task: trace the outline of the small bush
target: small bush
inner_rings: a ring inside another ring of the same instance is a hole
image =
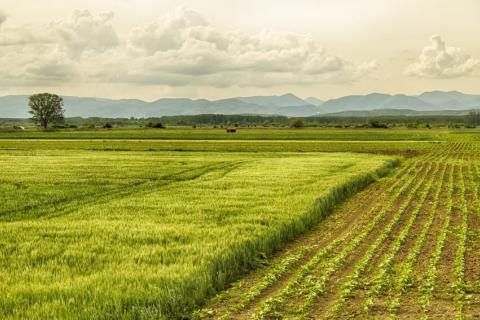
[[[367,121],[369,126],[372,128],[388,128],[388,126],[379,122],[377,119],[373,118],[369,118]]]
[[[165,128],[165,126],[161,123],[156,123],[152,125],[152,128],[161,129]]]
[[[293,119],[290,123],[290,127],[293,128],[303,128],[304,126],[304,124],[302,120],[300,119]]]

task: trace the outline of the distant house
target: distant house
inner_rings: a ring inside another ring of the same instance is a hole
[[[236,133],[237,131],[237,129],[235,128],[227,128],[227,133]]]

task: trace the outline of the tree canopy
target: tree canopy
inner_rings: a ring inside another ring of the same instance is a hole
[[[45,129],[48,129],[49,124],[62,122],[64,120],[63,99],[57,95],[48,93],[43,93],[30,96],[29,101],[30,112],[33,116],[32,115],[32,120],[36,123],[40,125]]]

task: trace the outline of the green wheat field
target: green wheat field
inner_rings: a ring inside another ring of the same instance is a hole
[[[414,288],[423,299],[421,311],[427,314],[435,305],[440,281],[453,283],[448,288],[452,303],[452,314],[476,314],[469,308],[478,296],[478,272],[470,270],[478,264],[478,257],[467,249],[469,243],[478,243],[478,176],[480,136],[477,132],[438,130],[299,130],[293,135],[286,130],[246,130],[233,138],[214,130],[172,129],[158,133],[154,130],[79,132],[43,132],[1,133],[0,141],[0,319],[171,319],[191,318],[256,319],[311,318],[323,303],[330,308],[330,317],[353,316],[359,309],[365,318],[374,315],[398,314],[400,304],[415,304],[414,295],[405,300],[400,299]],[[439,231],[458,227],[459,236],[449,241],[450,232],[439,245],[432,228],[438,224]],[[419,278],[411,278],[420,254],[439,266],[433,270],[418,267]],[[448,223],[433,217],[419,218],[422,213],[450,210],[456,214]],[[442,248],[450,248],[454,265],[442,264]],[[447,280],[431,272],[451,274]],[[322,241],[310,241],[314,231]],[[328,303],[321,298],[332,289]],[[350,203],[352,207],[342,214],[342,208]],[[406,276],[405,283],[394,280]],[[415,242],[422,235],[423,243]]]

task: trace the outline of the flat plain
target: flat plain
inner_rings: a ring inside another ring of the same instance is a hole
[[[0,314],[2,318],[156,319],[195,318],[237,319],[414,318],[470,318],[479,316],[480,275],[479,210],[479,133],[472,131],[386,129],[378,130],[328,129],[282,130],[244,129],[237,135],[226,135],[220,130],[173,129],[168,131],[154,130],[119,130],[91,132],[40,132],[4,133],[0,135],[1,190],[0,223]]]

